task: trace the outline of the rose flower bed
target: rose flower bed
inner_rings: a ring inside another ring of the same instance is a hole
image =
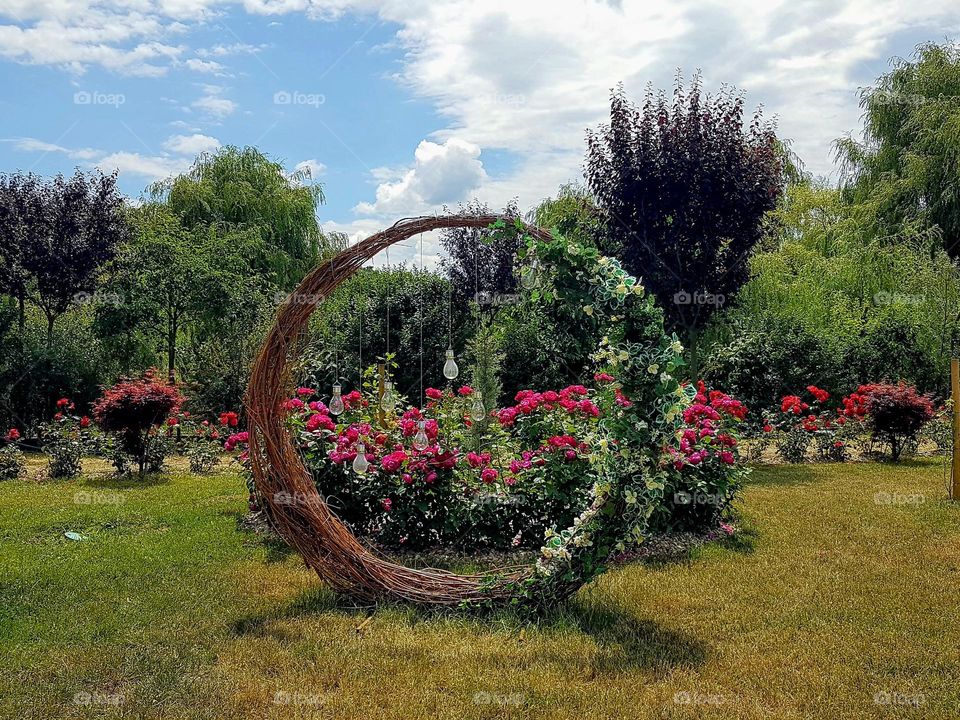
[[[598,457],[615,449],[598,432],[599,418],[621,414],[633,405],[612,375],[597,373],[594,388],[575,384],[557,391],[522,390],[515,395],[514,404],[477,418],[473,388],[426,389],[424,408],[408,407],[395,413],[378,414],[378,396],[373,385],[342,396],[345,412],[335,417],[311,388],[301,388],[286,403],[288,422],[323,497],[356,533],[386,547],[421,548],[440,545],[471,549],[538,548],[554,527],[568,527],[589,503]],[[747,413],[742,403],[699,384],[699,391],[685,412],[675,445],[664,449],[664,459],[672,464],[674,484],[664,490],[664,500],[651,516],[651,529],[709,529],[727,515],[745,471],[739,464],[736,427]],[[227,438],[225,449],[241,451],[240,460],[246,461],[247,432],[238,432]],[[355,462],[362,451],[367,467],[359,473]],[[302,500],[285,496],[279,501],[293,504]]]
[[[849,459],[852,444],[864,454],[874,454],[876,445],[886,450],[892,460],[897,461],[905,451],[914,451],[927,424],[936,417],[931,399],[905,383],[895,383],[874,383],[862,385],[836,403],[830,403],[830,394],[814,385],[809,385],[803,395],[784,395],[778,410],[764,420],[759,442],[754,450],[757,458],[771,442],[775,446],[778,457],[785,462],[798,463],[809,459],[811,448],[820,460],[841,461]],[[943,443],[935,440],[938,447]]]

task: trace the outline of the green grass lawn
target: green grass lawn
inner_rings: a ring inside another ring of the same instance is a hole
[[[0,483],[0,715],[4,718],[458,718],[813,718],[960,717],[960,507],[945,502],[941,461],[914,461],[896,467],[873,464],[787,466],[756,469],[741,507],[745,531],[738,542],[705,548],[685,562],[659,566],[629,565],[610,571],[560,611],[534,625],[509,615],[480,619],[430,615],[401,608],[380,609],[359,633],[366,612],[342,608],[296,557],[236,529],[246,496],[238,477],[228,474],[202,478],[176,473],[141,484],[102,479],[40,484],[27,481]],[[80,532],[86,540],[69,541],[65,531]]]

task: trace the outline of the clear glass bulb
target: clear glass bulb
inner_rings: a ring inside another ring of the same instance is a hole
[[[380,407],[385,411],[390,411],[394,410],[396,403],[396,398],[392,381],[387,380],[384,384],[384,391],[380,403]]]
[[[470,415],[473,420],[478,422],[484,420],[486,416],[486,410],[483,401],[483,397],[481,391],[475,391],[474,398],[470,411]]]
[[[340,384],[337,383],[333,385],[332,396],[328,407],[330,414],[337,416],[341,414],[346,410],[341,395],[342,388]]]
[[[359,474],[365,474],[369,466],[369,464],[366,458],[366,449],[364,443],[361,442],[356,445],[357,454],[353,462],[353,470]]]
[[[421,451],[427,448],[429,444],[429,438],[425,430],[425,421],[421,420],[416,424],[418,429],[416,434],[414,437],[412,445],[415,450]]]
[[[533,258],[530,263],[522,268],[520,275],[520,282],[523,287],[528,290],[532,289],[536,286],[538,278],[538,273],[539,265],[536,258]]]
[[[449,381],[454,379],[459,375],[459,370],[454,358],[454,353],[452,348],[446,351],[446,359],[443,368],[443,374]]]

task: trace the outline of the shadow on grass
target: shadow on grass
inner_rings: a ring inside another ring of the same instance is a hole
[[[577,654],[545,650],[549,659],[556,664],[595,675],[609,675],[628,670],[642,670],[660,675],[677,668],[698,668],[708,659],[708,645],[686,631],[670,628],[650,619],[637,617],[621,610],[610,600],[609,607],[599,605],[604,600],[587,590],[587,600],[574,598],[543,614],[532,616],[521,611],[502,609],[480,614],[468,614],[452,610],[422,609],[389,602],[375,607],[358,607],[324,587],[303,593],[287,605],[265,614],[239,619],[231,625],[231,632],[236,636],[253,636],[289,639],[289,631],[274,627],[275,623],[287,620],[319,620],[325,615],[333,614],[354,621],[359,635],[371,615],[375,621],[410,627],[423,624],[440,632],[460,628],[465,635],[490,634],[509,637],[505,644],[517,643],[521,631],[535,631],[554,646],[565,634],[576,633],[592,637],[599,651],[589,659]]]
[[[160,486],[169,484],[172,480],[171,473],[148,473],[142,479],[134,473],[128,473],[121,475],[113,473],[98,473],[84,476],[79,486],[100,489],[109,489],[114,490],[135,489]]]
[[[270,564],[283,562],[296,552],[278,535],[269,529],[269,526],[261,514],[252,515],[248,512],[222,511],[221,516],[234,518],[237,531],[251,542],[263,547],[265,551],[265,561]]]

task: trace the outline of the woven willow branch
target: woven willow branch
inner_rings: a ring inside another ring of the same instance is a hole
[[[481,575],[460,575],[436,569],[412,569],[393,563],[360,542],[321,497],[286,428],[283,404],[293,390],[292,369],[311,314],[333,291],[380,251],[421,233],[444,228],[486,228],[500,219],[511,226],[516,220],[494,214],[407,218],[351,247],[314,269],[284,302],[254,364],[246,399],[250,433],[250,454],[256,487],[265,499],[280,534],[333,589],[366,603],[397,599],[420,605],[455,606],[465,602],[508,600],[516,590],[515,583],[531,576],[535,568],[504,569]],[[548,241],[551,233],[541,228],[524,224],[527,234]]]

